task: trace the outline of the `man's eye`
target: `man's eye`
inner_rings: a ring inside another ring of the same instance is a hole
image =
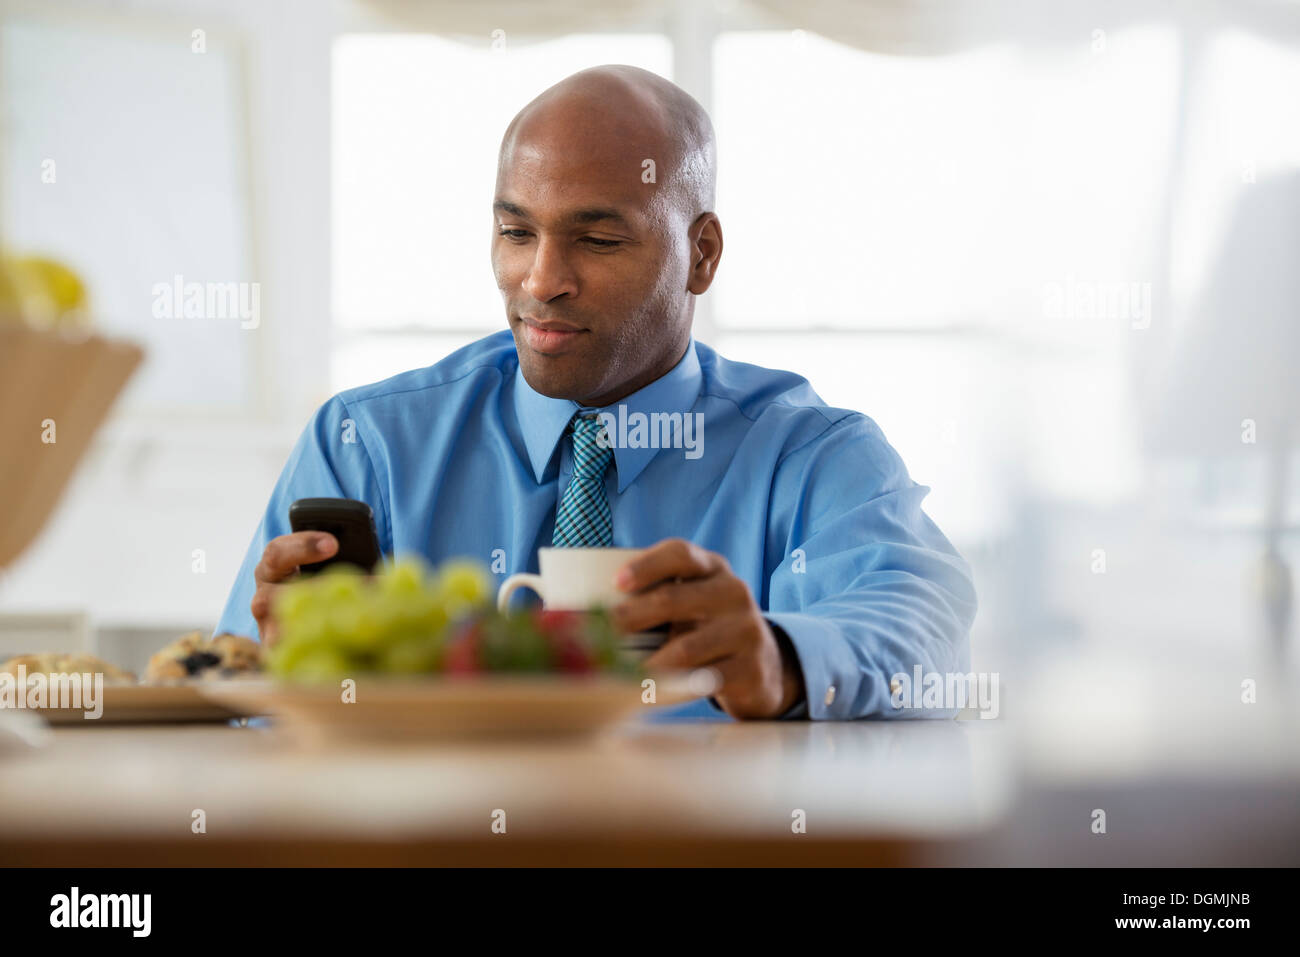
[[[527,231],[522,229],[501,229],[498,234],[516,240],[525,238],[527,235]]]
[[[597,248],[616,248],[622,245],[622,241],[608,240],[595,237],[584,237],[583,241],[588,243]]]

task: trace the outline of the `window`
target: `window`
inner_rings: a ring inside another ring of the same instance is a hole
[[[719,209],[727,244],[717,283],[697,308],[696,335],[730,358],[798,371],[832,404],[858,409],[876,418],[919,482],[933,486],[929,512],[958,542],[983,539],[1006,520],[1006,496],[1026,484],[1050,498],[1101,505],[1133,496],[1140,478],[1132,365],[1150,322],[1171,322],[1169,216],[1186,53],[1175,25],[1155,22],[1087,35],[1070,45],[995,44],[948,56],[904,57],[872,54],[802,31],[744,30],[724,18],[710,45],[654,34],[574,36],[497,53],[430,36],[351,35],[337,39],[334,51],[334,386],[339,389],[428,363],[504,324],[488,261],[488,204],[501,132],[514,113],[542,88],[579,69],[602,62],[634,62],[663,75],[711,76],[708,107],[719,135]],[[1210,78],[1226,60],[1294,86],[1296,61],[1227,35],[1213,42]],[[1244,137],[1260,144],[1260,162],[1294,154],[1299,144],[1279,146],[1266,117],[1255,117]],[[1081,286],[1102,290],[1092,311],[1053,307]],[[1215,235],[1214,223],[1192,221],[1178,232],[1189,248]],[[1211,136],[1221,110],[1212,98],[1193,133]],[[1135,293],[1117,312],[1103,298],[1112,287]],[[1189,170],[1187,191],[1204,193],[1205,169]],[[1240,99],[1255,80],[1214,94]]]
[[[625,62],[669,76],[672,50],[665,37],[648,35],[577,35],[497,52],[431,36],[349,35],[337,38],[333,52],[333,229],[335,346],[333,352],[333,386],[338,390],[435,362],[457,347],[506,326],[490,267],[491,208],[499,143],[510,118],[541,90],[577,70],[607,62]]]
[[[1182,303],[1190,303],[1202,290],[1202,278],[1209,274],[1233,204],[1241,191],[1273,174],[1300,168],[1300,128],[1291,115],[1278,113],[1278,104],[1287,100],[1284,92],[1300,91],[1300,57],[1294,49],[1236,30],[1222,32],[1209,42],[1206,57],[1199,69],[1203,104],[1189,115],[1189,161],[1185,173],[1174,234],[1175,291]]]
[[[719,210],[728,244],[714,293],[719,350],[730,357],[793,369],[808,377],[825,401],[871,414],[899,450],[916,480],[935,488],[926,508],[958,540],[981,540],[1002,521],[1006,490],[1020,478],[1068,499],[1102,502],[1128,492],[1135,482],[1134,423],[1124,370],[1131,324],[1106,317],[1045,316],[1045,291],[1073,283],[1152,283],[1153,254],[1160,241],[1160,179],[1167,168],[1178,64],[1175,36],[1167,27],[1124,30],[1096,49],[1088,37],[1050,56],[1013,46],[992,46],[944,57],[895,57],[858,51],[802,31],[722,33],[714,48],[714,116],[719,136]]]
[[[155,285],[194,284],[255,284],[248,210],[247,165],[238,56],[215,35],[202,56],[191,51],[188,33],[78,26],[53,21],[7,21],[0,36],[0,84],[5,120],[3,176],[3,235],[15,251],[56,256],[81,276],[89,291],[93,321],[104,333],[134,339],[146,346],[146,360],[120,400],[126,412],[212,411],[233,416],[250,411],[257,403],[253,358],[259,337],[232,308],[228,317],[185,318],[180,307],[166,319],[155,315]]]

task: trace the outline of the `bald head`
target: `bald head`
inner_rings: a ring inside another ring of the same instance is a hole
[[[646,159],[654,160],[654,174],[662,200],[670,201],[690,219],[714,208],[716,191],[716,145],[711,120],[700,104],[680,87],[650,71],[627,65],[605,65],[577,72],[541,93],[517,114],[504,134],[499,157],[499,170],[509,164],[516,150],[539,139],[565,143],[571,148],[604,157],[643,178]]]
[[[722,250],[721,226],[715,213],[715,144],[711,122],[699,104],[681,89],[654,74],[630,66],[604,66],[579,72],[540,94],[511,121],[501,144],[494,202],[493,268],[515,338],[520,368],[530,387],[543,394],[598,407],[613,403],[662,376],[680,360],[689,345],[695,298],[709,288]]]

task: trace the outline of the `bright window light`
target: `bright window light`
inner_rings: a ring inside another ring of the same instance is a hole
[[[499,145],[505,128],[518,110],[544,89],[577,70],[609,62],[631,63],[668,77],[671,71],[671,48],[663,35],[577,35],[529,45],[513,43],[498,52],[428,35],[347,35],[336,40],[333,51],[333,297],[336,328],[347,331],[388,328],[492,330],[505,327],[504,312],[490,269],[491,207]],[[393,372],[401,371],[405,357],[395,350]]]

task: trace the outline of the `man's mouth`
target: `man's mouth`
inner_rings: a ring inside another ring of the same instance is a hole
[[[559,321],[534,319],[526,316],[520,318],[524,340],[533,351],[544,354],[553,355],[562,353],[588,331],[573,324]]]

